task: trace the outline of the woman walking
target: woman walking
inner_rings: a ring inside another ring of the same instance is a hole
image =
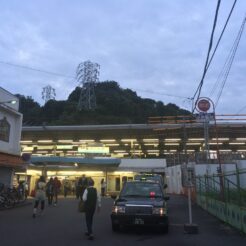
[[[33,218],[35,218],[37,213],[37,209],[39,205],[39,201],[41,204],[41,213],[42,215],[44,210],[45,204],[45,191],[46,185],[44,176],[41,176],[36,185],[35,203],[34,205],[33,214]]]
[[[106,183],[104,179],[104,177],[101,181],[101,196],[104,197],[105,196],[106,188]]]

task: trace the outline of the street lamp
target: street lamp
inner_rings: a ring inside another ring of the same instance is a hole
[[[4,104],[8,103],[12,104],[16,104],[17,101],[15,100],[10,100],[6,101],[0,102],[0,104]]]

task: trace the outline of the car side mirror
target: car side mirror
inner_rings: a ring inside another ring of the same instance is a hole
[[[163,188],[165,189],[169,186],[167,184],[164,184]]]
[[[117,197],[117,195],[116,194],[112,194],[111,197],[114,201]]]
[[[170,200],[170,197],[169,196],[165,196],[164,199],[166,201]]]

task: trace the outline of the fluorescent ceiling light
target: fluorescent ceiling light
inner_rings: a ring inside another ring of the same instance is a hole
[[[223,141],[229,141],[229,138],[218,138],[218,140]],[[212,138],[212,140],[217,140],[217,138]]]
[[[119,144],[113,143],[106,143],[105,146],[119,146]]]
[[[246,138],[236,138],[236,140],[242,141],[246,141]]]
[[[41,143],[52,143],[54,141],[52,140],[39,140],[36,142]]]
[[[233,142],[229,143],[229,145],[244,145],[246,143],[244,142]]]
[[[204,138],[188,138],[188,141],[204,141]]]
[[[186,145],[201,145],[201,143],[186,143]]]
[[[165,146],[179,146],[181,144],[177,143],[165,143]]]
[[[58,145],[57,144],[56,149],[73,149],[73,145]]]
[[[154,142],[159,141],[159,139],[143,139],[144,142]]]
[[[134,139],[121,139],[122,142],[134,142],[135,141],[136,142],[138,140]]]
[[[45,149],[50,150],[54,149],[54,146],[37,146],[37,149],[40,150],[47,150]]]
[[[73,141],[74,140],[69,140],[63,139],[65,140],[58,140],[59,143],[72,143]]]
[[[23,151],[33,151],[33,147],[25,147],[24,146]]]
[[[91,139],[85,139],[83,140],[79,140],[79,142],[86,142],[84,143],[89,142],[95,142],[95,140]]]
[[[20,143],[32,143],[34,141],[30,140],[21,140]]]
[[[178,138],[173,138],[169,139],[165,139],[165,141],[180,141],[182,139]]]

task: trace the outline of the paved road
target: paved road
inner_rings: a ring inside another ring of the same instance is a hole
[[[58,207],[47,207],[44,216],[34,219],[31,217],[32,211],[32,206],[30,205],[6,211],[0,211],[0,245],[3,246],[50,246],[48,245],[57,246],[98,245],[103,246],[110,245],[125,246],[132,245],[137,246],[150,245],[155,246],[160,245],[177,246],[182,245],[193,246],[197,245],[201,246],[206,245],[221,245],[225,246],[230,245],[246,245],[246,236],[242,235],[237,231],[224,224],[201,209],[194,205],[193,208],[194,221],[199,225],[199,234],[195,235],[183,234],[183,224],[187,222],[188,218],[187,199],[181,196],[171,196],[169,203],[170,225],[170,232],[166,235],[149,229],[126,229],[118,233],[111,232],[110,212],[112,203],[112,198],[105,198],[102,202],[103,207],[100,213],[96,215],[94,228],[95,240],[89,242],[84,235],[85,225],[83,215],[77,212],[77,201],[71,198],[65,199],[61,199]]]

